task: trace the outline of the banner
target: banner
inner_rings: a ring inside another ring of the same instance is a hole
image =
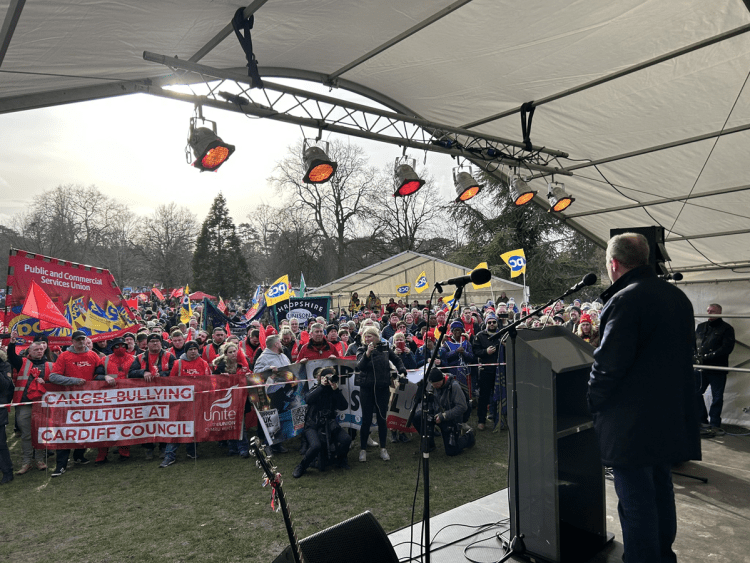
[[[255,291],[250,307],[245,314],[244,317],[248,322],[258,319],[262,316],[266,309],[265,296],[262,290],[262,286],[258,285]]]
[[[396,286],[396,293],[400,296],[408,296],[410,292],[410,284],[401,284]]]
[[[202,329],[211,334],[214,328],[218,326],[225,327],[229,326],[229,328],[233,334],[243,335],[247,332],[249,325],[249,321],[243,320],[240,322],[233,322],[225,315],[206,297],[203,300],[202,323]]]
[[[328,319],[331,297],[318,297],[298,298],[292,297],[287,301],[273,305],[273,313],[276,326],[279,327],[279,322],[285,319],[297,318],[301,324],[305,324],[311,317],[314,318],[318,316]]]
[[[16,328],[20,337],[29,342],[37,335],[43,334],[48,336],[50,346],[70,344],[70,336],[74,330],[82,330],[95,341],[111,339],[131,331],[135,332],[137,327],[132,313],[126,306],[114,278],[108,270],[60,260],[15,249],[10,250],[7,284],[11,291],[7,297],[8,312],[6,322],[9,330]],[[40,286],[72,328],[57,328],[41,329],[38,320],[22,314],[22,309],[33,282]]]
[[[419,431],[412,426],[407,427],[407,422],[415,401],[421,398],[416,394],[419,389],[419,384],[423,378],[423,368],[413,370],[407,370],[407,378],[409,381],[405,383],[401,383],[391,390],[391,396],[389,402],[389,407],[386,419],[388,429],[406,433],[415,433]]]
[[[426,275],[426,271],[422,271],[417,278],[414,285],[416,293],[420,293],[429,288]]]
[[[511,278],[513,278],[526,273],[526,263],[525,254],[523,249],[512,250],[501,255],[501,257],[511,270]]]
[[[284,275],[274,282],[265,293],[265,297],[267,306],[271,306],[279,302],[290,298],[292,295],[289,284],[288,275]]]
[[[237,439],[241,437],[245,403],[248,395],[244,375],[219,375],[210,377],[190,378],[179,377],[158,378],[151,382],[138,379],[117,379],[116,387],[111,387],[105,382],[93,381],[74,388],[46,383],[47,392],[40,402],[34,403],[32,411],[32,440],[34,448],[68,449],[161,442],[184,443]]]
[[[306,284],[304,278],[304,276],[301,272],[300,279],[300,284],[299,291],[297,297],[301,298],[305,297],[306,289]]]

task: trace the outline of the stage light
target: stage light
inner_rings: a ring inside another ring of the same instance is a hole
[[[453,170],[454,183],[457,196],[455,202],[464,201],[468,201],[479,193],[482,187],[472,176],[468,171],[459,171],[460,167]]]
[[[308,146],[308,142],[306,139],[303,154],[303,160],[305,171],[305,175],[303,179],[304,183],[318,184],[327,182],[333,175],[337,168],[337,163],[330,160],[326,153],[328,146],[326,142],[326,150],[312,144]]]
[[[191,118],[188,140],[188,147],[192,150],[195,160],[191,165],[202,171],[215,171],[227,160],[235,150],[235,146],[226,143],[216,134],[216,123],[212,121],[203,119],[202,115],[197,118]],[[196,127],[198,118],[203,123],[207,122],[212,124],[212,129],[205,127]],[[186,149],[186,154],[189,163],[189,150]]]
[[[405,157],[396,158],[394,170],[396,189],[394,193],[394,197],[401,197],[413,194],[419,190],[426,182],[418,176],[414,170],[415,160]]]
[[[560,212],[568,208],[575,200],[575,199],[566,192],[564,188],[564,184],[557,182],[552,182],[548,184],[549,191],[547,196],[550,206],[549,212]]]
[[[516,206],[522,206],[530,202],[538,192],[533,190],[519,175],[514,174],[510,183],[510,195],[511,199]]]

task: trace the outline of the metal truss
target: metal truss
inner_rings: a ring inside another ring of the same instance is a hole
[[[153,84],[141,85],[139,90],[150,94],[259,117],[290,123],[323,131],[338,133],[394,144],[402,147],[441,153],[468,159],[490,171],[502,165],[544,173],[562,174],[557,158],[568,158],[568,153],[534,145],[528,150],[522,142],[478,133],[458,127],[437,123],[402,113],[380,109],[263,80],[262,87],[253,87],[251,78],[241,74],[144,51],[144,60],[165,65],[174,72],[172,84],[190,85],[191,93],[185,93]]]

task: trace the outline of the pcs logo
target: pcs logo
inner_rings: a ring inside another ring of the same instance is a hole
[[[287,293],[287,285],[282,282],[270,288],[268,292],[268,297],[273,298],[278,297]]]
[[[409,286],[407,285],[403,286],[399,286],[396,291],[400,294],[404,294],[408,293],[409,290]]]
[[[506,261],[513,272],[522,270],[526,266],[526,262],[525,258],[521,256],[512,256]]]
[[[426,276],[421,276],[417,281],[415,285],[417,286],[415,287],[421,287],[427,284]]]

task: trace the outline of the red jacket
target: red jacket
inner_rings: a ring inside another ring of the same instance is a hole
[[[100,359],[100,366],[103,367],[104,375],[114,376],[116,378],[127,378],[130,367],[133,363],[134,359],[132,355],[126,353],[121,358],[112,353]]]
[[[211,371],[209,365],[206,361],[199,357],[192,361],[184,360],[179,360],[175,361],[170,374],[171,377],[190,377],[211,376]]]
[[[52,372],[67,377],[83,379],[89,381],[94,380],[94,372],[100,361],[100,357],[96,352],[89,350],[80,354],[69,350],[62,353],[53,365]]]
[[[202,357],[209,365],[213,365],[213,361],[218,355],[218,349],[219,347],[212,343],[206,345],[203,351]],[[241,345],[238,348],[237,360],[239,364],[245,367],[248,367],[248,362],[247,358],[243,352]]]
[[[324,359],[331,356],[340,357],[339,351],[337,347],[332,345],[329,341],[324,341],[323,345],[315,347],[311,339],[309,342],[299,348],[297,356],[294,357],[294,361],[298,362],[303,359],[313,360]]]

